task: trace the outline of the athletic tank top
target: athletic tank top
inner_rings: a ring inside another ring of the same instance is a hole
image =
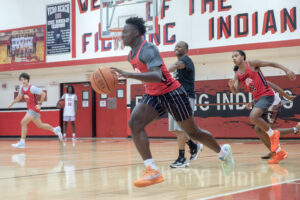
[[[38,104],[37,97],[37,95],[33,94],[30,92],[32,85],[29,85],[27,91],[24,90],[24,87],[22,87],[22,93],[25,100],[27,104],[27,109],[30,110],[34,111],[35,112],[40,113],[40,110],[38,110],[34,107]]]
[[[241,82],[245,85],[246,89],[251,93],[252,93],[254,100],[258,100],[260,97],[265,96],[274,96],[274,93],[270,86],[268,84],[263,75],[260,71],[258,72],[252,71],[247,61],[246,63],[246,68],[245,73],[241,75],[238,71],[236,73],[239,80]]]
[[[162,95],[170,92],[180,87],[181,86],[179,82],[171,76],[171,75],[164,63],[161,66],[162,75],[162,79],[161,82],[155,82],[157,83],[149,82],[143,82],[145,89],[145,93],[154,96]],[[142,47],[146,42],[146,40],[144,40],[140,46],[134,58],[132,60],[131,57],[131,50],[128,57],[131,64],[135,72],[142,73],[149,72],[147,65],[141,62],[138,58],[139,58],[139,54]]]
[[[75,96],[77,95],[73,94],[70,94],[66,93],[65,96],[65,103],[63,115],[66,116],[75,116]]]

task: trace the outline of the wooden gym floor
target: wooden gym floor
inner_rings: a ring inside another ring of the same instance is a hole
[[[300,155],[299,150],[300,140],[282,140],[282,146],[288,153],[288,158],[278,165],[268,165],[266,161],[259,158],[267,152],[263,145],[256,140],[219,140],[220,144],[231,143],[235,160],[235,171],[229,176],[225,176],[221,169],[220,162],[212,151],[205,147],[197,160],[191,163],[189,168],[181,169],[172,169],[168,166],[177,158],[177,144],[175,140],[151,140],[151,148],[155,162],[162,171],[165,179],[163,183],[144,188],[137,188],[132,185],[133,181],[141,176],[144,166],[142,160],[138,154],[133,143],[130,139],[80,139],[73,143],[70,139],[65,143],[60,143],[53,139],[27,139],[26,149],[13,149],[10,144],[16,143],[16,139],[2,139],[0,141],[0,191],[0,199],[25,199],[32,200],[55,199],[87,199],[91,200],[98,199],[104,200],[109,199],[156,200],[161,199],[165,200],[206,199],[277,199],[300,199]],[[189,157],[188,151],[185,156]]]

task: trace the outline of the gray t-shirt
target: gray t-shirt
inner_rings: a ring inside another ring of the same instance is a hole
[[[163,63],[162,58],[161,60],[160,54],[156,46],[153,44],[149,42],[145,42],[143,46],[141,48],[138,59],[143,63],[147,65],[148,69],[148,70],[152,67],[160,67]],[[137,53],[139,48],[143,41],[141,41],[139,45],[136,48],[131,51],[131,59],[134,59]]]
[[[33,95],[34,94],[40,95],[42,93],[42,89],[41,89],[37,87],[32,85],[30,89],[30,91]],[[19,96],[23,96],[22,91],[22,87],[23,87],[21,84],[19,91]],[[27,91],[29,87],[30,86],[26,87],[25,86],[24,91]]]

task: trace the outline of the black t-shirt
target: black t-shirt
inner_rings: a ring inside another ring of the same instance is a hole
[[[174,72],[174,76],[181,84],[187,92],[189,97],[194,98],[195,98],[194,84],[195,78],[195,70],[193,61],[187,56],[186,56],[179,58],[178,62],[179,61],[181,61],[184,63],[185,67],[184,69],[178,69]]]

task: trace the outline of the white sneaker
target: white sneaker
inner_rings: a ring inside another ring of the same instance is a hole
[[[58,137],[60,141],[63,141],[63,139],[61,131],[61,127],[59,126],[58,126],[54,128],[54,132]]]
[[[221,147],[226,151],[226,155],[223,157],[219,157],[219,158],[222,162],[222,168],[225,175],[229,175],[233,172],[234,166],[234,160],[232,154],[231,146],[229,144],[225,144]]]
[[[190,162],[191,162],[197,159],[200,153],[203,149],[203,144],[197,144],[197,148],[193,150],[190,151],[191,156],[190,157]]]
[[[12,147],[17,148],[25,148],[25,142],[20,140],[18,143],[14,144],[12,144]]]

